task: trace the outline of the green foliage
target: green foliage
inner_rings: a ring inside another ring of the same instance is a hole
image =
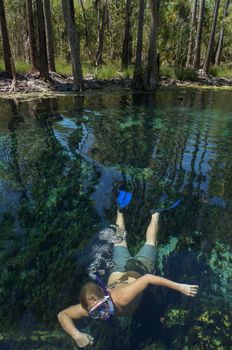
[[[84,64],[83,68],[83,72],[84,76],[87,76],[87,74],[93,76],[94,79],[102,79],[107,80],[119,78],[124,78],[128,79],[133,77],[133,73],[134,69],[133,65],[130,66],[126,69],[121,69],[120,64],[120,63],[116,61],[114,62],[108,62],[102,66],[95,68],[92,65],[88,65]]]
[[[119,76],[119,67],[114,63],[109,63],[109,64],[101,66],[101,67],[95,69],[94,74],[94,78],[97,79],[104,79],[108,80],[116,78]]]
[[[211,257],[209,263],[210,267],[213,271],[212,284],[212,289],[215,295],[219,295],[227,303],[232,307],[232,288],[230,282],[232,278],[232,271],[231,267],[232,261],[232,257],[231,257],[229,245],[224,244],[216,242],[215,246],[211,253]]]
[[[84,78],[86,78],[88,76],[94,77],[95,71],[95,67],[91,64],[89,63],[88,65],[86,62],[82,65],[82,69]]]
[[[125,174],[132,177],[137,180],[148,180],[153,177],[153,173],[152,169],[148,168],[139,168],[124,166],[115,164],[117,165],[114,166]]]
[[[120,70],[122,71],[118,73],[120,74],[118,75],[120,75],[124,78],[129,79],[129,78],[133,78],[134,68],[134,66],[133,65],[129,65],[128,68]]]
[[[129,66],[128,69],[122,70],[121,71],[120,66],[117,62],[115,63],[109,63],[97,69],[91,64],[85,63],[82,67],[84,79],[85,77],[90,76],[96,79],[104,79],[109,80],[107,79],[122,78],[133,78],[133,66]],[[57,73],[68,76],[72,75],[72,67],[71,63],[72,62],[68,63],[63,60],[59,59],[56,62],[56,69]],[[19,60],[15,62],[16,72],[24,74],[30,72],[31,68],[31,64],[24,61]],[[0,72],[3,72],[5,69],[4,62],[0,59]]]
[[[210,74],[216,77],[226,77],[224,78],[232,79],[232,69],[231,65],[221,65],[219,66],[211,66],[209,70],[209,74]]]
[[[36,329],[31,333],[27,333],[26,329],[22,332],[16,331],[18,330],[12,331],[12,329],[7,332],[0,334],[0,346],[4,348],[5,347],[12,348],[12,343],[14,349],[18,350],[22,349],[27,350],[35,349],[40,350],[57,350],[61,349],[72,350],[77,349],[72,340],[67,338],[64,333],[60,330],[51,331],[51,330]]]
[[[197,76],[192,72],[183,69],[186,62],[187,50],[190,30],[191,2],[182,0],[176,1],[166,1],[160,6],[159,11],[158,49],[161,59],[161,74],[167,77],[195,81]],[[120,64],[109,63],[104,67],[97,70],[92,67],[97,52],[99,27],[103,10],[102,1],[95,2],[87,0],[84,1],[85,17],[79,2],[74,1],[76,25],[80,39],[81,59],[83,67],[84,77],[90,75],[97,79],[132,78],[134,69],[133,64],[123,72],[120,68]],[[26,17],[26,7],[23,1],[5,0],[7,19],[10,41],[18,72],[23,73],[30,71],[30,66],[24,63],[29,60],[29,54],[28,31]],[[122,43],[123,37],[126,1],[108,1],[108,5],[104,41],[104,47],[103,58],[105,62],[121,62]],[[51,6],[52,24],[57,72],[69,76],[72,72],[70,61],[70,55],[63,17],[61,1],[53,0]],[[217,41],[220,29],[223,21],[225,31],[224,44],[221,61],[226,63],[231,61],[231,42],[230,38],[231,28],[231,11],[228,11],[228,16],[223,20],[223,4],[220,7],[215,43]],[[202,59],[207,47],[211,28],[214,3],[206,0],[206,12],[202,42]],[[133,56],[131,61],[135,63],[135,58],[139,7],[136,1],[133,6],[131,18],[132,50]],[[150,7],[146,5],[144,21],[144,50],[143,54],[144,60],[143,65],[146,60],[149,46],[150,16]],[[231,79],[231,68],[222,66],[213,71],[215,76],[224,76]],[[0,72],[5,69],[0,62]],[[89,41],[89,48],[86,42],[86,34]],[[178,67],[176,73],[172,67]],[[90,61],[90,65],[85,63]]]
[[[175,72],[177,79],[182,80],[197,81],[198,77],[196,70],[192,68],[188,67],[189,68],[185,68],[179,69],[180,68],[175,68]]]
[[[66,75],[68,76],[72,74],[72,67],[71,63],[67,63],[64,61],[59,59],[59,60],[56,61],[56,69],[57,73]]]
[[[179,68],[176,66],[170,66],[166,64],[164,64],[163,66],[162,64],[160,71],[160,75],[171,79],[176,79],[184,81],[188,80],[189,81],[197,81],[198,79],[198,75],[196,70],[190,67],[184,68]],[[229,66],[225,66],[229,68],[224,68],[220,66],[219,67],[213,66],[210,69],[210,74],[214,75],[215,76],[223,76],[223,72],[224,73],[224,77],[231,78],[232,75],[231,70]]]
[[[197,350],[199,346],[195,344],[201,344],[202,348],[212,350],[216,349],[227,350],[230,340],[230,336],[232,329],[232,322],[231,315],[225,310],[220,310],[211,308],[206,311],[199,310],[198,316],[196,314],[196,310],[183,309],[179,308],[178,309],[172,308],[165,314],[163,326],[168,329],[169,333],[173,329],[175,332],[175,339],[172,343],[172,349],[179,349],[179,346],[184,349],[191,349]],[[194,317],[193,326],[189,327],[192,322]],[[194,315],[190,315],[192,311]],[[184,331],[184,337],[183,334],[183,329]]]
[[[166,64],[162,65],[161,66],[160,71],[160,75],[165,77],[168,78],[172,79],[176,79],[176,77],[175,68],[170,66]]]
[[[160,53],[163,63],[173,66],[182,67],[185,63],[187,51],[187,47],[186,43],[188,42],[189,34],[189,17],[190,3],[183,0],[173,1],[165,2],[160,8],[160,23],[162,23],[159,29],[158,49]]]
[[[0,59],[0,72],[4,72],[5,71],[5,67],[4,63],[2,59]]]
[[[226,350],[231,338],[232,324],[231,316],[227,313],[220,310],[213,310],[209,311],[206,311],[199,315],[197,319],[196,325],[193,327],[192,334],[193,337],[196,337],[196,341],[201,343],[203,348],[208,349],[217,349]]]
[[[15,62],[15,68],[17,73],[21,73],[24,74],[29,72],[31,68],[31,67],[30,63],[26,63],[28,62],[18,60],[18,61]]]
[[[29,152],[27,147],[28,137],[23,138],[23,146],[20,142],[20,135],[16,142],[13,133],[14,146],[11,150],[11,155],[14,160],[14,165],[18,160],[18,153],[25,152],[24,163],[20,177],[21,191],[26,185],[31,197],[26,195],[21,198],[13,215],[4,215],[1,219],[1,232],[0,241],[2,250],[0,256],[0,267],[1,271],[0,284],[0,301],[1,305],[0,318],[1,330],[7,329],[9,324],[13,325],[16,319],[20,320],[26,312],[34,314],[35,319],[46,321],[47,324],[54,323],[58,311],[72,300],[73,304],[77,302],[77,289],[82,279],[83,267],[77,266],[76,257],[77,250],[85,245],[89,237],[97,230],[95,213],[89,198],[92,188],[91,169],[82,163],[79,155],[72,156],[72,160],[49,131],[49,127],[43,120],[44,112],[36,116],[42,125],[40,137],[33,140],[33,153]],[[18,183],[19,167],[6,163],[1,168],[2,174],[10,172],[11,176],[10,181]],[[18,227],[27,234],[16,235],[15,231]],[[85,185],[87,168],[89,171],[89,186]],[[14,309],[14,313],[9,314],[8,309]],[[8,177],[2,176],[6,180],[10,186]],[[62,306],[59,300],[62,294]],[[74,128],[73,134],[77,133]]]
[[[159,246],[159,250],[157,262],[157,265],[160,272],[162,275],[164,272],[164,266],[166,263],[167,259],[171,253],[172,252],[176,249],[178,243],[178,239],[176,237],[172,236],[166,244],[163,244]]]
[[[171,308],[165,315],[165,327],[168,328],[178,325],[181,326],[185,325],[187,322],[187,318],[189,311],[184,309],[179,308],[177,309]]]

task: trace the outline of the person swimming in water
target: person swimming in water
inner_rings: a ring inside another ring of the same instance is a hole
[[[148,286],[156,285],[173,289],[189,297],[195,297],[198,291],[199,285],[181,284],[153,274],[155,266],[159,215],[156,211],[152,216],[146,232],[146,242],[133,259],[128,250],[125,235],[121,237],[121,242],[114,243],[113,252],[113,261],[114,265],[112,269],[106,287],[97,276],[92,275],[92,278],[98,283],[89,282],[82,287],[79,296],[80,303],[59,312],[58,319],[62,327],[74,340],[80,348],[93,345],[94,339],[91,335],[79,331],[74,324],[73,320],[79,320],[87,317],[106,320],[113,318],[124,316],[131,316],[139,307],[143,293]],[[120,228],[120,232],[125,231],[123,212],[118,210],[117,213],[116,225]]]

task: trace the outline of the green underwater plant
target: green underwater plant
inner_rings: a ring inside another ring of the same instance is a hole
[[[180,349],[192,349],[196,350],[200,349],[211,350],[225,350],[229,349],[231,339],[232,323],[231,315],[227,312],[227,313],[220,310],[209,310],[201,312],[197,317],[192,317],[191,310],[183,309],[178,309],[172,308],[165,315],[164,321],[163,323],[166,330],[172,333],[173,340],[170,348],[175,350]]]
[[[232,305],[232,287],[231,283],[232,277],[232,258],[229,245],[223,244],[217,241],[214,248],[211,253],[211,257],[209,263],[209,265],[213,273],[212,281],[211,286],[214,294],[218,295],[219,294],[224,301],[229,304],[230,308]]]
[[[192,337],[197,338],[194,340],[201,344],[202,349],[225,349],[223,350],[229,349],[231,339],[232,325],[232,321],[231,317],[228,313],[224,313],[220,310],[209,310],[204,312],[198,316],[196,324],[192,327]]]
[[[132,167],[134,166],[129,167],[128,165],[123,166],[123,165],[116,164],[115,167],[117,169],[123,173],[124,174],[130,176],[135,180],[148,180],[154,176],[154,171],[150,168],[142,168]]]
[[[169,257],[170,253],[174,251],[176,248],[178,242],[178,238],[171,236],[168,242],[159,246],[157,264],[158,268],[161,274],[163,274],[164,270],[164,266],[168,257]]]
[[[164,323],[166,328],[170,328],[170,327],[178,325],[181,326],[185,325],[187,323],[187,319],[189,311],[190,310],[187,310],[179,308],[180,309],[171,308],[165,315]]]

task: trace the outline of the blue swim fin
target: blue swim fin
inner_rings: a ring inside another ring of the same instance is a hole
[[[131,192],[121,191],[120,190],[117,200],[118,210],[121,211],[129,204],[132,198],[132,194]]]
[[[168,211],[177,207],[182,201],[182,199],[179,199],[173,203],[170,207],[165,208],[161,208],[153,209],[149,212],[151,212],[151,214],[157,213],[160,213]]]

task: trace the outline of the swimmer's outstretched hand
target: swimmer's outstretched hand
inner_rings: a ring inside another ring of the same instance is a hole
[[[194,297],[195,297],[198,292],[199,288],[199,287],[200,286],[196,285],[180,284],[180,292],[185,295],[187,296]]]
[[[88,334],[86,333],[80,333],[78,336],[78,337],[73,338],[76,343],[79,346],[77,347],[83,348],[88,346],[92,346],[93,344],[94,338]]]

